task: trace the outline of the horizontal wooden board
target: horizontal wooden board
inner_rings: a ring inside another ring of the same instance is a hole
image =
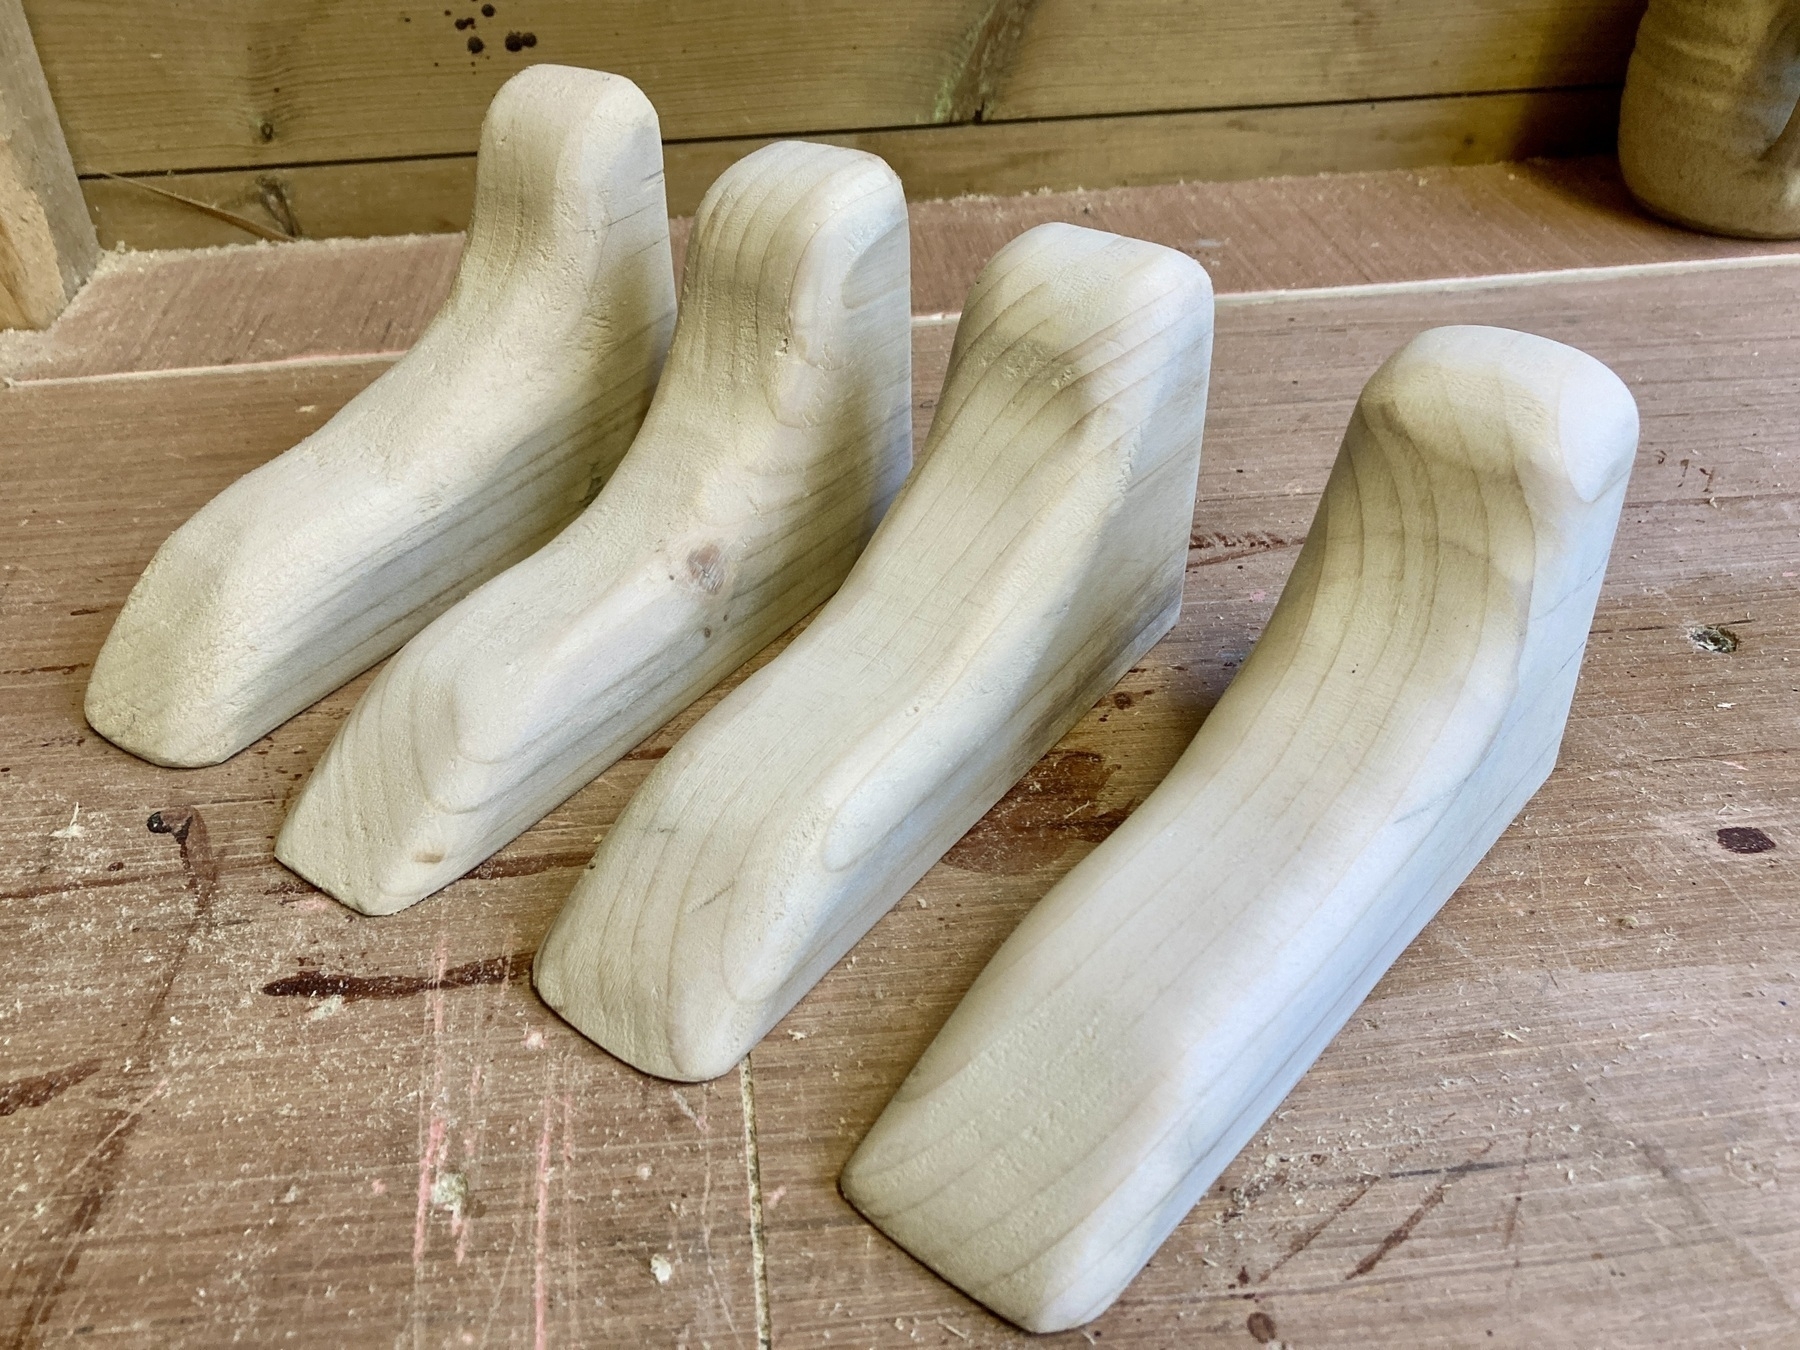
[[[1267,0],[1250,4],[1221,0],[1134,0],[1127,4],[1072,0],[1039,0],[1028,7],[1012,58],[992,78],[993,90],[982,106],[986,118],[999,119],[1294,103],[1526,89],[1622,82],[1643,0],[1527,0],[1428,6],[1401,2],[1323,3],[1319,0]]]
[[[955,126],[813,137],[882,154],[896,169],[914,200],[1053,189],[1092,188],[1516,160],[1537,155],[1577,155],[1610,149],[1616,124],[1617,91],[1598,89],[1235,111]],[[313,238],[454,230],[466,225],[474,184],[474,158],[460,157],[163,175],[145,180],[160,188]],[[143,248],[191,247],[247,241],[247,231],[117,179],[88,178],[83,185],[103,243]],[[668,145],[665,153],[670,211],[689,214],[718,174],[766,141],[732,140]]]
[[[1328,102],[1618,83],[1642,0],[1492,0],[1448,7],[1433,0],[1276,0],[1247,7],[1228,0],[1041,0],[923,0],[901,5],[864,0],[772,5],[693,0],[674,6],[647,0],[496,0],[490,19],[470,0],[415,4],[379,0],[217,0],[122,6],[103,0],[26,0],[78,169],[124,173],[397,158],[472,152],[481,115],[498,84],[529,61],[549,61],[614,70],[638,81],[659,108],[665,137],[676,140],[850,131],[945,123]]]
[[[911,213],[914,310],[925,315],[955,311],[991,254],[1019,232],[1046,221],[1066,221],[1164,243],[1204,262],[1219,294],[1697,260],[1800,251],[1800,241],[1756,243],[1696,234],[1648,217],[1629,200],[1611,157],[1506,164],[914,203]],[[241,246],[215,251],[112,254],[60,324],[48,334],[0,334],[0,377],[33,379],[406,350],[446,295],[462,243],[455,234]],[[679,217],[670,223],[678,268],[691,221]]]

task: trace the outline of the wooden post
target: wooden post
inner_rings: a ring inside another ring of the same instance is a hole
[[[0,0],[0,327],[48,327],[88,277],[98,260],[99,247],[20,0]]]

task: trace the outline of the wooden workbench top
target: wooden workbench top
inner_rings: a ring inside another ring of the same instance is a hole
[[[50,338],[0,349],[0,693],[0,1345],[987,1346],[1030,1341],[931,1276],[854,1215],[834,1190],[841,1162],[1017,918],[1154,787],[1242,661],[1280,592],[1361,382],[1419,328],[1450,322],[1502,323],[1579,345],[1614,366],[1640,399],[1643,443],[1560,765],[1548,784],[1118,1304],[1095,1324],[1045,1343],[1168,1347],[1800,1345],[1800,910],[1793,873],[1800,819],[1800,258],[1666,231],[1551,170],[1415,175],[1106,194],[1104,223],[1167,240],[1231,219],[1249,242],[1185,240],[1222,278],[1224,299],[1182,621],[727,1078],[696,1088],[646,1079],[578,1037],[538,1002],[525,979],[531,951],[620,806],[712,694],[464,881],[400,916],[367,920],[331,902],[272,861],[271,844],[287,804],[365,683],[360,679],[223,766],[176,772],[134,761],[87,730],[79,706],[92,659],[136,575],[168,532],[219,488],[309,432],[390,363],[441,295],[456,248],[448,239],[254,249],[114,264]],[[1044,209],[1039,198],[940,209],[914,247],[926,312],[966,284],[974,240]],[[919,423],[928,421],[954,325],[927,318],[915,328]],[[1355,238],[1322,261],[1318,242],[1344,219]],[[1065,214],[1092,224],[1094,201],[1068,193]],[[1601,275],[1520,276],[1585,264]],[[1457,288],[1440,277],[1516,274]]]

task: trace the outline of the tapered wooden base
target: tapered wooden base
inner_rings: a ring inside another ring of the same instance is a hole
[[[470,595],[411,641],[370,686],[307,784],[276,845],[280,860],[339,899],[368,914],[393,913],[445,885],[504,845],[828,597],[845,577],[911,467],[910,310],[906,208],[899,178],[876,156],[832,147],[783,141],[739,161],[711,189],[696,219],[674,348],[643,430],[597,501],[551,544]]]
[[[590,501],[628,448],[648,407],[674,324],[674,297],[656,115],[637,87],[617,75],[540,65],[513,77],[496,96],[483,127],[473,224],[452,295],[407,356],[305,441],[229,486],[166,540],[134,588],[97,659],[85,700],[88,723],[120,747],[161,765],[200,766],[227,758],[395,649],[474,586],[542,546]]]
[[[1198,464],[1212,332],[1211,286],[1198,263],[1161,246],[1062,225],[1041,225],[998,252],[969,296],[924,461],[842,588],[801,637],[706,716],[658,765],[608,836],[537,954],[533,980],[546,1001],[585,1034],[636,1066],[668,1078],[704,1079],[726,1072],[899,897],[1170,627],[1178,611]]]
[[[1035,1332],[1070,1328],[1101,1314],[1289,1091],[1404,947],[1460,883],[1552,769],[1636,447],[1636,405],[1617,377],[1589,356],[1545,339],[1486,327],[1427,331],[1386,363],[1365,388],[1296,568],[1258,645],[1181,760],[1141,807],[1040,902],[990,962],[853,1156],[840,1179],[845,1197],[905,1249],[995,1312]]]

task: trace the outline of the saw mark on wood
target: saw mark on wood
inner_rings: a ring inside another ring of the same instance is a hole
[[[401,999],[435,991],[503,984],[522,979],[528,974],[534,952],[527,951],[470,962],[432,975],[386,975],[364,976],[303,970],[261,986],[262,994],[278,997],[341,997],[344,1002]]]
[[[1116,769],[1095,752],[1083,750],[1051,750],[944,855],[944,862],[961,870],[1000,875],[1022,875],[1054,862],[1068,845],[1077,842],[1097,843],[1109,836],[1126,819],[1136,804],[1102,811],[1097,801]]]
[[[159,1059],[169,1023],[165,1010],[197,933],[211,921],[219,875],[218,862],[210,847],[205,821],[196,808],[152,812],[145,824],[150,832],[175,838],[193,905],[147,1010],[139,1024],[126,1065],[126,1085],[139,1087],[137,1105],[106,1114],[98,1141],[70,1172],[69,1182],[82,1177],[77,1203],[58,1234],[45,1246],[61,1248],[61,1255],[42,1275],[17,1324],[11,1344],[19,1350],[36,1343],[77,1270],[87,1240],[120,1183],[127,1146],[149,1103],[161,1094],[164,1083],[142,1090]]]
[[[1229,562],[1267,552],[1297,548],[1305,542],[1304,538],[1291,539],[1259,531],[1251,531],[1237,534],[1227,533],[1191,534],[1189,542],[1190,558],[1186,565],[1188,570]]]
[[[75,894],[91,890],[136,884],[146,881],[143,877],[124,875],[109,875],[76,881],[66,880],[49,882],[0,892],[0,901],[22,901],[54,895]]]
[[[1342,1199],[1320,1220],[1292,1241],[1280,1256],[1255,1279],[1257,1283],[1265,1282],[1288,1262],[1305,1250],[1333,1224],[1359,1202],[1382,1177],[1376,1173],[1363,1177],[1348,1196]]]
[[[465,873],[465,879],[497,879],[533,875],[547,871],[585,867],[592,857],[592,849],[578,853],[571,852],[513,858],[490,858]]]
[[[42,1106],[92,1075],[99,1067],[99,1060],[88,1060],[48,1074],[17,1079],[0,1085],[0,1117],[9,1116],[18,1111]]]

